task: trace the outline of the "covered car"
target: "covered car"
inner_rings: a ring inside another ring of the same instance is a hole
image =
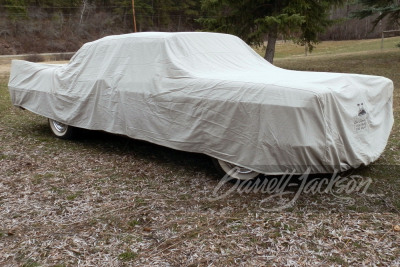
[[[8,84],[13,104],[48,118],[54,133],[61,137],[66,137],[74,127],[96,130],[125,135],[175,149],[206,154],[215,159],[217,164],[227,173],[231,167],[240,166],[231,175],[238,178],[251,178],[259,174],[281,174],[287,172],[302,173],[308,171],[312,173],[330,173],[369,164],[377,159],[385,148],[393,123],[392,99],[393,95],[393,81],[383,77],[366,75],[285,70],[269,63],[238,37],[225,34],[197,32],[171,33],[147,32],[110,36],[85,44],[66,65],[52,65],[13,60]]]

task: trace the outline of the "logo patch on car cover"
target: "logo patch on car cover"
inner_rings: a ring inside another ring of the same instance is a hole
[[[362,102],[361,104],[357,104],[358,108],[359,108],[357,116],[354,117],[354,131],[357,133],[365,131],[368,129],[368,114],[365,109]]]

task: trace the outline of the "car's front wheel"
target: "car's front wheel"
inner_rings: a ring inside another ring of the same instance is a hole
[[[215,167],[220,174],[224,176],[228,175],[232,178],[239,180],[250,180],[255,178],[261,174],[259,173],[251,170],[231,163],[221,160],[213,158],[212,159],[213,163]]]
[[[52,132],[55,136],[61,139],[69,139],[73,138],[76,131],[76,128],[57,121],[52,119],[48,119],[49,125]]]

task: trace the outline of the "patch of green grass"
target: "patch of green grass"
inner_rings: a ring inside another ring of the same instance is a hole
[[[142,198],[136,197],[134,202],[135,202],[137,206],[145,205],[146,204],[146,200]]]
[[[348,210],[352,210],[358,212],[371,212],[371,208],[370,207],[358,204],[359,205],[348,205],[347,208]]]
[[[399,200],[398,198],[394,200],[394,204],[393,202],[394,208],[396,208],[399,212],[400,210],[400,198]]]
[[[188,200],[192,198],[193,197],[189,194],[182,194],[177,197],[181,200]]]
[[[81,191],[76,191],[78,192],[74,192],[74,193],[67,196],[66,199],[72,201],[74,200],[80,196],[81,196],[83,192]]]
[[[50,173],[46,173],[44,174],[34,174],[32,181],[33,184],[38,184],[42,183],[43,180],[46,180],[54,177],[54,174]]]
[[[138,255],[138,254],[128,250],[129,251],[122,252],[124,253],[119,254],[118,259],[122,261],[130,261],[135,259]]]
[[[134,226],[139,225],[142,223],[140,221],[135,219],[136,220],[132,220],[128,222],[128,225],[131,227],[136,227]]]
[[[358,242],[359,241],[355,241],[350,244],[353,246],[353,247],[359,249],[357,248],[362,248],[363,247],[362,243]]]
[[[41,266],[39,263],[31,259],[29,259],[21,266],[24,267],[36,267]]]

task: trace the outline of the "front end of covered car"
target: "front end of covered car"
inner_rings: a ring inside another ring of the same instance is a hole
[[[329,84],[333,85],[326,88],[331,92],[320,95],[324,103],[324,112],[326,119],[327,129],[330,133],[328,136],[327,162],[336,162],[340,163],[340,171],[344,170],[370,164],[379,158],[385,148],[394,122],[393,113],[393,82],[386,78],[378,76],[350,74],[331,74],[339,77]]]
[[[260,110],[249,112],[257,115],[247,119],[253,120],[259,116],[258,125],[247,125],[257,131],[253,139],[258,139],[258,144],[247,150],[246,156],[238,160],[239,164],[255,171],[267,174],[277,174],[287,172],[301,174],[306,172],[315,173],[330,173],[339,172],[369,164],[377,160],[385,149],[393,124],[393,82],[387,78],[376,76],[352,74],[302,72],[278,69],[275,73],[275,77],[285,77],[286,81],[281,81],[271,78],[272,83],[264,85],[265,98],[260,93],[254,103]]]

